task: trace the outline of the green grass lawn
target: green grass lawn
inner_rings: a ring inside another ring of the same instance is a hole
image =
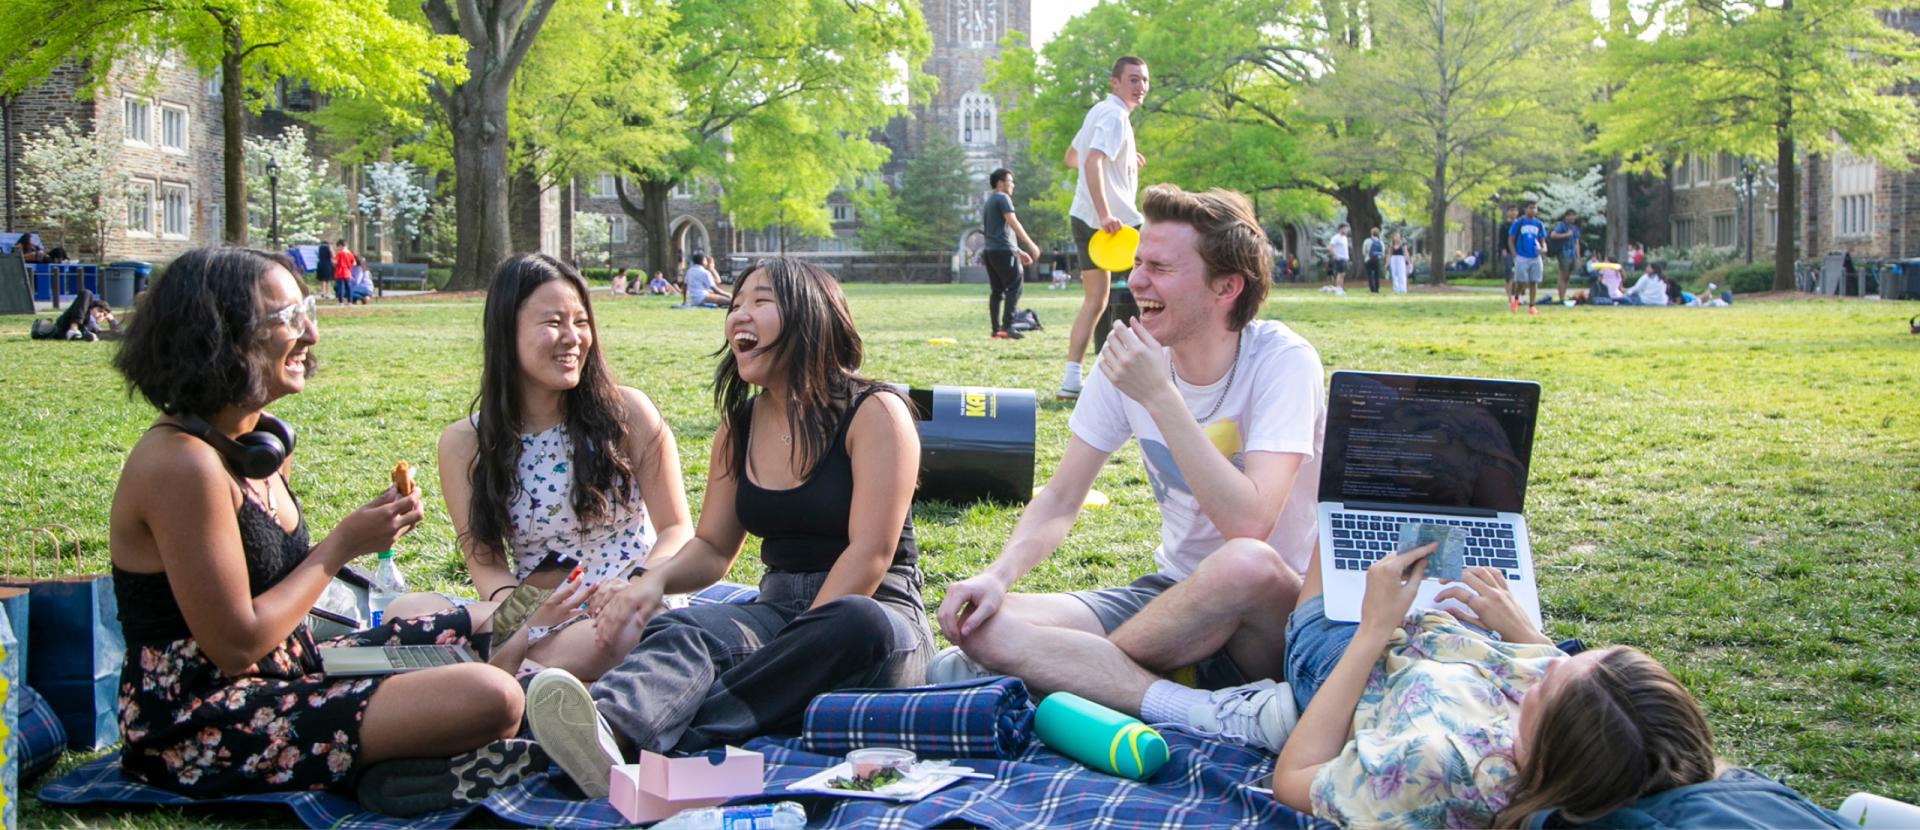
[[[1670,666],[1703,702],[1727,760],[1781,775],[1827,807],[1862,788],[1920,803],[1920,338],[1905,333],[1911,304],[1835,301],[1748,303],[1724,309],[1543,308],[1539,317],[1509,315],[1497,290],[1330,298],[1309,286],[1278,290],[1262,316],[1285,321],[1318,346],[1326,367],[1522,378],[1545,388],[1527,505],[1551,635],[1638,646]],[[345,513],[383,489],[394,460],[414,462],[428,491],[428,519],[400,547],[401,562],[418,587],[465,588],[432,466],[440,427],[464,415],[478,382],[480,302],[444,299],[322,311],[321,370],[305,392],[275,407],[300,430],[294,484],[318,537]],[[0,319],[0,530],[11,543],[50,521],[79,528],[87,568],[106,570],[108,509],[122,455],[151,421],[151,409],[126,395],[107,364],[112,346],[29,342],[26,317]],[[1040,283],[1025,298],[1049,328],[1016,343],[987,340],[984,286],[850,286],[871,376],[915,385],[985,385],[1041,389],[1038,472],[1044,478],[1066,444],[1068,407],[1050,402],[1078,292],[1050,292]],[[715,417],[707,384],[722,337],[719,311],[671,311],[661,298],[602,299],[596,305],[605,352],[621,379],[653,396],[677,435],[689,493],[697,512]],[[1127,447],[1098,479],[1112,506],[1086,513],[1066,546],[1018,588],[1061,590],[1122,582],[1150,570],[1157,520],[1136,450]],[[1016,506],[929,504],[916,510],[931,607],[947,583],[972,574],[993,557],[1018,516]],[[26,798],[23,824],[205,824],[208,813],[56,812]],[[759,566],[744,556],[732,578],[753,581]],[[958,346],[928,345],[928,337],[958,337]],[[237,820],[285,824],[280,813]]]

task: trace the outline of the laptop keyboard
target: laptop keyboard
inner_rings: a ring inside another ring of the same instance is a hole
[[[385,654],[394,668],[403,670],[424,669],[456,664],[463,662],[455,649],[445,646],[390,646],[385,648]]]
[[[1371,513],[1363,514],[1333,513],[1330,518],[1333,540],[1334,565],[1337,570],[1365,571],[1372,563],[1395,553],[1401,525],[1416,522],[1453,525],[1466,529],[1468,536],[1464,554],[1466,567],[1482,566],[1497,569],[1510,580],[1521,579],[1514,528],[1505,522],[1437,517],[1391,516]]]

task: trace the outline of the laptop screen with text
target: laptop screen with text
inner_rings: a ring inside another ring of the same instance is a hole
[[[1336,371],[1331,381],[1319,500],[1330,502],[1369,502],[1521,512],[1540,389],[1530,382]]]

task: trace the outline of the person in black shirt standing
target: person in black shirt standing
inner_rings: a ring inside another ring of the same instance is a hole
[[[992,337],[996,339],[1020,339],[1022,335],[1010,327],[1022,290],[1023,269],[1041,256],[1041,252],[1028,236],[1017,217],[1010,198],[1014,185],[1012,172],[1006,168],[998,168],[989,175],[990,188],[982,207],[982,229],[986,240],[980,258],[987,268],[991,289],[989,308]],[[1014,244],[1016,236],[1026,250],[1017,249]]]

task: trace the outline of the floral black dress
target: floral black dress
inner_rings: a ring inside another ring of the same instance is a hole
[[[242,676],[227,676],[202,652],[187,627],[165,573],[136,573],[114,568],[115,591],[127,647],[119,695],[120,726],[124,739],[122,770],[131,779],[196,797],[335,787],[354,770],[364,709],[382,678],[330,678],[324,675],[316,644],[304,623]],[[238,515],[251,593],[256,597],[283,579],[310,551],[305,520],[291,533],[249,499],[244,501]],[[329,640],[324,645],[464,644],[471,632],[471,619],[463,608],[431,616],[389,621],[380,626]]]

